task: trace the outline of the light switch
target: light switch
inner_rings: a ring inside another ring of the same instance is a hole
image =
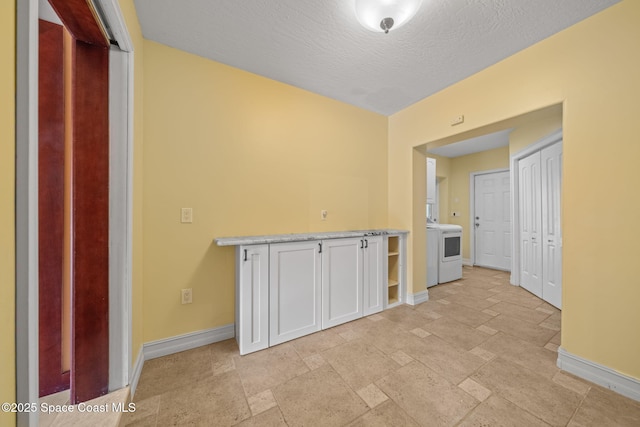
[[[181,223],[192,223],[193,221],[193,212],[192,208],[181,208]]]

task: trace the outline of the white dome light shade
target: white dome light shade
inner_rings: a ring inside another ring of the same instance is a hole
[[[395,29],[400,27],[414,16],[421,5],[422,0],[355,0],[355,10],[356,16],[360,23],[366,28],[372,31],[379,32],[388,32],[391,28]],[[386,19],[391,17],[392,21]]]

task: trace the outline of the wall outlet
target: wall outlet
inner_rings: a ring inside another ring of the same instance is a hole
[[[192,223],[193,221],[193,212],[192,208],[181,208],[181,223]]]
[[[455,217],[461,216],[460,215],[460,213],[458,212],[452,212],[452,216]]]
[[[326,220],[328,215],[328,211],[326,210],[321,210],[321,219],[322,221]]]
[[[181,292],[181,303],[184,304],[191,304],[192,302],[192,288],[188,288],[186,289],[182,289]]]
[[[456,116],[450,120],[450,125],[453,126],[458,125],[464,122],[464,115],[460,115]]]

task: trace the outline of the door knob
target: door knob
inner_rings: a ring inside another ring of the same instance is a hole
[[[479,223],[475,223],[475,226],[478,227],[479,227],[480,224]]]
[[[479,217],[477,216],[474,218],[477,220],[479,220]]]

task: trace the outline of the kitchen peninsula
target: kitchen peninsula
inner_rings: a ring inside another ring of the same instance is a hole
[[[376,313],[404,302],[406,290],[406,243],[407,231],[390,229],[365,230],[216,238],[215,243],[219,246],[236,246],[236,296],[235,333],[241,354],[247,354],[321,330]]]

